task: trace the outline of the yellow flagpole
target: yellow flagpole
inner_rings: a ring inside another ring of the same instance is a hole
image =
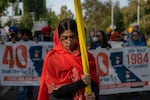
[[[87,52],[86,41],[85,36],[85,32],[84,28],[83,21],[82,13],[80,0],[74,0],[75,11],[76,15],[77,26],[78,30],[78,34],[80,47],[82,61],[83,69],[84,74],[88,74],[89,72],[89,66]],[[85,89],[86,94],[87,92],[91,92],[91,87],[89,84]]]

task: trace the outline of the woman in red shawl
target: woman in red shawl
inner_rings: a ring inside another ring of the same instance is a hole
[[[43,68],[40,85],[40,88],[38,96],[38,100],[98,100],[99,94],[99,82],[98,77],[96,71],[95,59],[94,58],[89,52],[88,54],[90,70],[90,73],[86,75],[83,75],[83,72],[82,63],[78,40],[78,35],[76,21],[72,19],[66,18],[60,22],[58,26],[58,31],[57,28],[54,34],[54,47],[46,56],[44,62]],[[89,93],[85,95],[84,90],[85,92],[85,88],[88,84],[92,84],[91,85],[92,92]]]

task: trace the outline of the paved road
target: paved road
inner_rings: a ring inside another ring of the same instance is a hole
[[[15,89],[11,89],[3,95],[2,96],[2,92],[0,92],[0,100],[16,100],[16,90]],[[2,88],[1,89],[2,91]]]
[[[143,94],[138,98],[140,99],[132,99],[130,98],[131,94],[126,94],[118,96],[120,95],[116,96],[118,95],[111,95],[101,98],[101,100],[150,100],[150,90],[149,93],[148,91],[145,95],[145,92],[143,92],[144,94]],[[13,88],[9,90],[4,96],[0,96],[0,100],[16,100],[16,88]],[[31,100],[37,100],[37,95],[38,91],[37,93],[38,90],[35,86],[34,91],[33,95],[34,93],[34,98]],[[1,92],[1,87],[0,90]]]
[[[6,93],[2,96],[2,92],[0,91],[0,100],[16,100],[16,88],[12,87],[14,88],[12,88]],[[33,94],[34,96],[32,100],[37,100],[37,92],[38,94],[37,90],[39,89],[35,88],[34,89],[34,93]],[[0,88],[1,91],[3,89]],[[27,99],[26,98],[26,100],[27,100]]]

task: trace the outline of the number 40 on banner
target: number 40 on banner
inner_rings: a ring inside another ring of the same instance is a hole
[[[13,53],[13,47],[11,46],[6,46],[4,54],[2,60],[2,64],[8,64],[9,66],[9,68],[14,68],[14,64],[16,63],[16,66],[19,68],[26,68],[27,64],[27,48],[23,45],[18,45],[15,50],[15,56]],[[23,62],[19,60],[18,52],[19,50],[23,51],[21,52],[22,58],[24,59],[23,63],[24,61],[24,64],[20,63]],[[13,57],[14,56],[16,57]]]

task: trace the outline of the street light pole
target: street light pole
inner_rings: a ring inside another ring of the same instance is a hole
[[[112,5],[111,6],[111,27],[113,31],[114,29],[114,7],[113,0],[111,0]]]
[[[11,26],[15,25],[14,24],[14,20],[15,10],[15,2],[12,2],[12,11],[11,22]]]
[[[139,23],[140,19],[140,0],[138,0],[137,11],[137,21],[138,25],[140,25],[140,21]]]

